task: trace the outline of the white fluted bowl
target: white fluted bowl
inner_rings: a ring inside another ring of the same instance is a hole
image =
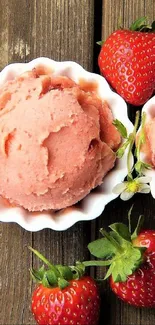
[[[58,212],[49,211],[45,212],[31,212],[20,207],[14,207],[9,205],[6,200],[0,199],[0,221],[5,222],[13,222],[17,223],[25,229],[29,231],[38,231],[45,228],[49,228],[55,230],[66,230],[79,221],[86,220],[91,220],[96,218],[101,215],[106,205],[107,204],[118,196],[112,192],[114,186],[122,181],[127,174],[127,154],[125,153],[124,157],[116,162],[115,168],[108,173],[104,180],[103,184],[95,189],[80,202],[74,206],[61,210]],[[54,76],[63,75],[69,77],[77,83],[82,79],[86,82],[97,83],[98,94],[100,98],[106,101],[111,109],[115,119],[118,119],[126,126],[128,133],[132,132],[133,126],[127,115],[127,106],[124,100],[117,94],[111,90],[106,80],[102,76],[86,71],[77,63],[68,61],[64,62],[57,62],[47,58],[38,58],[28,63],[17,63],[11,64],[4,68],[0,75],[0,87],[8,80],[12,79],[26,71],[42,66],[46,69],[52,72]]]

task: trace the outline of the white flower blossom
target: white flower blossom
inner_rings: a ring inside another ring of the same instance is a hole
[[[150,192],[150,185],[147,183],[150,183],[151,179],[151,178],[146,176],[142,176],[129,181],[125,181],[116,185],[113,189],[113,193],[118,194],[119,194],[121,199],[125,201],[130,199],[131,198],[132,198],[135,193],[144,193],[146,194]]]

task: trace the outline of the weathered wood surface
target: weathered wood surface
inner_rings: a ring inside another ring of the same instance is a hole
[[[80,1],[70,0],[0,0],[0,69],[10,62],[25,62],[39,56],[47,56],[57,60],[75,60],[89,70],[96,70],[97,55],[98,49],[94,43],[101,37],[101,18],[102,20],[102,34],[104,39],[118,24],[118,20],[120,16],[122,25],[128,27],[132,20],[143,15],[148,15],[151,20],[155,15],[155,0],[149,0],[123,0],[84,0]],[[34,324],[29,308],[31,293],[33,288],[28,269],[32,265],[36,263],[26,247],[31,245],[44,253],[48,257],[52,258],[55,263],[72,263],[78,259],[85,259],[89,257],[86,247],[90,240],[96,238],[100,227],[104,225],[104,227],[115,220],[125,220],[131,202],[123,203],[118,199],[107,206],[102,216],[95,221],[79,223],[67,231],[63,232],[56,232],[49,230],[45,230],[35,233],[26,232],[17,225],[13,224],[0,224],[0,325],[22,325]],[[119,301],[110,291],[106,282],[105,282],[101,291],[103,296],[102,308],[100,324],[111,325],[155,325],[155,311],[135,309]],[[142,213],[146,215],[146,226],[155,225],[155,202],[149,195],[145,198],[139,195],[132,200],[135,204],[135,215]],[[100,279],[103,275],[103,270],[98,269],[96,274]]]

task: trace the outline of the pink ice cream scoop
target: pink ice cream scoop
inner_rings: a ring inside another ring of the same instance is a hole
[[[155,119],[154,117],[147,121],[144,127],[145,141],[141,148],[141,151],[145,153],[146,158],[147,162],[151,164],[151,165],[155,167],[155,131],[154,133],[155,127]],[[154,108],[155,110],[155,107]]]
[[[120,136],[112,123],[113,117],[111,112],[107,104],[102,102],[94,92],[82,90],[79,85],[66,77],[54,77],[51,75],[38,75],[35,69],[33,71],[25,73],[12,81],[7,82],[0,90],[0,195],[8,200],[12,203],[19,205],[31,211],[40,211],[50,209],[61,209],[74,204],[83,198],[94,188],[102,183],[104,177],[109,170],[113,168],[116,157],[114,152],[118,147],[121,141]]]

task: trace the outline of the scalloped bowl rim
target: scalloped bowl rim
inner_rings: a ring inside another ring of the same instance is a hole
[[[126,152],[122,159],[117,160],[116,165],[106,176],[102,185],[98,187],[89,194],[81,201],[77,205],[55,212],[49,211],[45,212],[29,212],[23,208],[19,207],[7,207],[2,198],[0,200],[0,221],[5,222],[14,222],[18,224],[26,230],[31,231],[38,231],[47,228],[59,231],[65,230],[73,226],[76,222],[92,220],[101,215],[106,205],[111,201],[118,197],[118,195],[113,193],[112,190],[114,186],[124,180],[124,179],[127,174],[126,160],[127,162],[127,154]],[[84,79],[87,82],[96,82],[98,85],[98,94],[102,99],[107,101],[112,111],[114,117],[120,120],[126,127],[129,134],[133,129],[133,125],[130,121],[127,114],[127,106],[124,100],[119,95],[112,91],[105,78],[97,74],[86,71],[82,66],[72,61],[67,61],[59,62],[45,57],[41,57],[31,61],[28,63],[14,63],[7,66],[0,72],[0,86],[4,84],[8,80],[12,79],[16,76],[35,67],[42,66],[51,70],[53,75],[64,75],[69,77],[78,83],[80,79]],[[133,157],[131,157],[131,163],[133,163]]]

